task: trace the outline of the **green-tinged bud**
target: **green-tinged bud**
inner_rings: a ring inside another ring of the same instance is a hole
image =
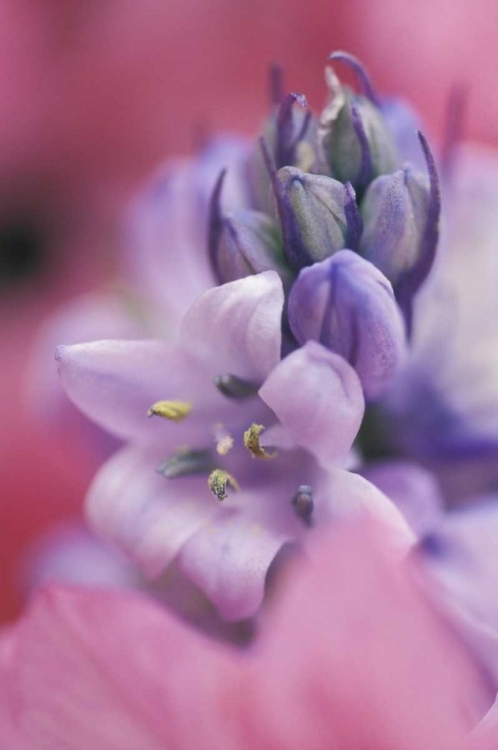
[[[342,86],[332,70],[327,70],[327,82],[331,91],[331,101],[320,116],[319,137],[325,161],[334,177],[343,182],[349,181],[359,193],[363,192],[371,181],[380,175],[392,172],[399,166],[399,157],[393,136],[389,130],[380,108],[375,101],[362,94],[356,94],[348,87]]]
[[[364,224],[364,229],[360,243],[360,253],[380,269],[394,286],[402,274],[412,268],[421,257],[427,223],[430,201],[430,188],[428,178],[408,168],[385,176],[378,177],[368,188],[361,204],[360,208]]]
[[[306,171],[311,170],[315,164],[316,122],[307,108],[306,98],[301,94],[291,93],[282,99],[266,119],[260,132],[266,142],[277,168],[288,166],[296,166]],[[248,169],[249,185],[254,206],[258,209],[271,214],[274,210],[269,177],[259,146],[255,144],[254,150],[249,160]]]
[[[356,204],[354,191],[350,184],[344,185],[338,181],[327,176],[307,174],[298,169],[287,167],[279,170],[273,176],[273,183],[283,232],[285,253],[291,266],[298,269],[323,260],[337,251],[346,247],[353,248],[357,246],[361,232],[361,219]]]

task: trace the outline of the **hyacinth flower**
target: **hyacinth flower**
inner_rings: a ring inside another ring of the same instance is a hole
[[[484,673],[440,612],[431,605],[415,581],[423,572],[394,561],[391,540],[374,527],[341,523],[314,539],[307,558],[298,558],[285,572],[253,643],[242,651],[209,640],[183,625],[163,609],[135,594],[53,586],[39,593],[20,622],[0,637],[0,709],[2,739],[9,750],[61,747],[107,750],[219,748],[229,750],[261,748],[360,750],[364,748],[487,750],[496,747],[497,733],[493,695]]]
[[[147,576],[158,577],[172,561],[215,603],[224,619],[235,620],[254,615],[263,600],[267,569],[285,542],[304,540],[310,528],[342,516],[362,511],[383,517],[399,537],[401,547],[407,549],[414,537],[390,501],[362,477],[342,469],[358,430],[364,410],[364,397],[358,376],[344,359],[312,341],[281,360],[283,289],[278,273],[269,271],[205,291],[183,318],[179,342],[144,341],[140,342],[108,341],[59,348],[57,356],[62,385],[73,402],[96,423],[130,444],[102,467],[87,496],[87,514],[92,525],[132,556]]]

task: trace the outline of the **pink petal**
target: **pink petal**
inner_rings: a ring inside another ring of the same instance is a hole
[[[224,511],[210,492],[205,477],[195,477],[168,479],[157,473],[156,468],[164,457],[157,449],[125,448],[104,464],[92,483],[86,501],[86,511],[88,519],[93,528],[115,543],[133,558],[147,576],[156,577],[165,569],[188,539],[204,525]]]
[[[456,748],[486,709],[489,699],[485,681],[452,631],[435,613],[414,583],[413,572],[404,565],[395,565],[387,542],[374,528],[353,526],[349,530],[344,526],[328,531],[318,543],[312,566],[297,562],[293,582],[277,602],[261,650],[261,664],[268,677],[259,693],[259,721],[267,746],[292,750],[334,748],[353,750]]]
[[[8,750],[39,750],[46,748],[70,750],[158,750],[203,747],[230,748],[230,743],[220,744],[220,737],[228,731],[216,728],[215,718],[227,685],[234,682],[230,660],[155,605],[136,595],[125,596],[109,592],[87,592],[55,587],[40,593],[29,615],[19,624],[9,679],[9,689],[19,744],[8,745]]]
[[[281,336],[281,320],[284,298],[281,280],[275,271],[268,271],[223,285],[205,292],[193,305],[183,319],[181,332],[183,345],[209,365],[213,375],[232,374],[261,383],[280,360]]]
[[[250,748],[297,750],[383,750],[462,749],[464,737],[488,708],[491,699],[480,674],[454,634],[425,599],[409,568],[395,564],[386,539],[369,526],[339,525],[316,541],[312,563],[299,558],[279,581],[272,610],[261,623],[261,637],[253,649],[241,653],[206,640],[140,596],[115,592],[93,593],[56,587],[39,594],[27,616],[21,621],[4,649],[0,640],[0,681],[7,699],[0,704],[15,735],[7,750],[62,748],[69,750],[193,750],[246,750]]]
[[[354,370],[342,357],[327,350],[315,341],[309,343],[286,357],[272,372],[260,390],[260,396],[275,413],[296,443],[312,452],[323,466],[345,459],[356,436],[363,416],[364,400],[360,382]]]

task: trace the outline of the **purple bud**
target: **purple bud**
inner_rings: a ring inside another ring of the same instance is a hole
[[[289,286],[293,277],[293,273],[286,263],[283,251],[280,229],[274,219],[265,214],[253,211],[240,211],[225,215],[221,219],[215,252],[216,256],[216,269],[219,280],[223,283],[267,270],[276,270],[280,275],[285,286]]]
[[[406,351],[405,331],[402,317],[394,298],[391,284],[376,267],[350,250],[342,250],[329,259],[302,270],[291,290],[288,311],[290,326],[298,342],[302,344],[311,339],[317,341],[345,358],[355,369],[361,381],[366,397],[371,400],[377,399],[388,390],[400,368]]]
[[[361,204],[361,214],[363,218],[364,228],[359,247],[361,254],[375,265],[395,285],[400,276],[416,263],[421,253],[429,207],[430,194],[428,180],[422,175],[408,168],[389,175],[379,177],[370,184]]]
[[[351,185],[344,185],[338,181],[326,176],[305,173],[296,168],[286,167],[273,174],[272,178],[284,240],[284,247],[287,258],[291,266],[298,269],[324,259],[346,246],[358,243],[361,232],[362,224]]]

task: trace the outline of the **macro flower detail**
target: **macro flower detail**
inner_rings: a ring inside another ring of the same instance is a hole
[[[184,317],[179,342],[102,342],[58,348],[61,382],[74,404],[107,430],[130,443],[101,469],[89,492],[86,512],[94,527],[118,544],[133,557],[148,576],[158,577],[172,561],[215,603],[224,619],[236,620],[253,615],[263,600],[267,568],[284,542],[303,539],[310,528],[342,516],[365,512],[381,517],[406,549],[414,538],[393,504],[365,479],[342,468],[361,423],[365,403],[359,378],[349,364],[341,357],[312,340],[280,361],[281,320],[284,298],[281,280],[273,270],[223,285],[205,292]],[[311,516],[294,499],[305,485],[314,502]],[[166,415],[147,417],[148,409],[159,402]],[[182,419],[167,418],[178,414],[178,401],[182,405]]]

